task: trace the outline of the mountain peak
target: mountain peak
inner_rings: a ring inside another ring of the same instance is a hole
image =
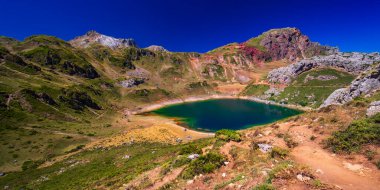
[[[93,44],[98,44],[109,47],[114,49],[117,48],[133,47],[137,47],[137,45],[134,39],[130,38],[126,39],[122,38],[116,38],[99,33],[98,32],[94,30],[89,30],[85,35],[79,36],[70,41],[71,44],[76,47],[80,47],[84,48],[88,47]]]
[[[88,36],[92,36],[103,35],[94,30],[91,30],[85,33],[87,34],[84,35]]]
[[[256,37],[252,38],[242,44],[246,46],[255,48],[266,52],[271,55],[272,60],[279,60],[285,58],[291,61],[294,61],[300,58],[305,58],[310,57],[324,53],[325,54],[331,54],[337,51],[336,49],[328,46],[323,46],[316,42],[313,42],[297,28],[293,27],[288,27],[284,28],[272,29],[271,30],[264,32],[260,35]]]
[[[286,27],[284,28],[279,28],[271,29],[265,32],[264,31],[264,35],[266,33],[301,33],[300,29],[299,29],[295,27]]]
[[[151,45],[151,46],[144,48],[152,51],[164,52],[168,52],[168,50],[161,46],[155,45]]]

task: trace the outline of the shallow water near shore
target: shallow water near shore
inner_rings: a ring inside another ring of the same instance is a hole
[[[209,100],[194,102],[190,102],[171,105],[149,112],[151,113],[175,119],[180,123],[190,128],[202,131],[216,131],[220,129],[231,129],[235,130],[244,129],[252,126],[256,126],[270,123],[292,116],[302,113],[301,111],[280,106],[262,103],[241,99],[212,99],[214,100]]]

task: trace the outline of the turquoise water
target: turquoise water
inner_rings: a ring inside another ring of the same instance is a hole
[[[232,129],[236,130],[258,125],[271,123],[281,119],[302,113],[301,111],[274,105],[265,104],[247,100],[235,99],[217,99],[215,100],[210,100],[177,104],[164,107],[151,112],[159,115],[177,119],[182,123],[191,128],[207,131],[216,131],[220,129]]]

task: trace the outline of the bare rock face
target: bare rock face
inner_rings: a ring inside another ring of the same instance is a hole
[[[85,35],[77,37],[69,42],[72,45],[76,47],[86,48],[93,44],[98,44],[109,47],[114,49],[116,48],[133,47],[137,47],[137,46],[136,42],[132,39],[120,39],[104,35],[99,33],[95,31],[90,31],[85,34]]]
[[[131,78],[120,82],[120,85],[125,88],[129,88],[137,86],[144,83],[146,79],[142,78]]]
[[[376,115],[378,113],[380,113],[380,101],[374,101],[376,102],[372,102],[366,112],[366,115],[369,117]]]
[[[338,52],[336,48],[321,45],[315,42],[311,42],[309,38],[301,33],[299,29],[293,28],[283,28],[281,29],[275,29],[265,32],[258,36],[250,39],[242,43],[231,43],[221,47],[217,48],[198,57],[194,57],[191,61],[204,65],[210,64],[217,65],[223,65],[224,68],[231,68],[231,73],[238,73],[238,71],[244,71],[255,68],[266,62],[281,60],[286,60],[291,62],[313,56],[320,55],[329,55]],[[241,77],[238,75],[234,75],[233,80],[236,81],[241,81],[245,76]]]
[[[169,51],[164,48],[165,47],[155,45],[151,45],[151,46],[144,48],[150,50],[150,51],[159,52],[167,52]]]
[[[380,62],[380,57],[379,53],[359,53],[355,52],[351,53],[344,53],[341,52],[326,56],[315,56],[308,59],[302,60],[294,64],[284,67],[272,70],[268,75],[268,81],[272,83],[289,84],[292,80],[294,78],[302,73],[314,68],[323,67],[329,67],[340,68],[346,71],[357,75],[371,67],[375,62]]]
[[[349,87],[336,90],[330,95],[320,107],[325,107],[331,105],[341,105],[353,100],[353,99],[362,95],[368,95],[380,89],[380,64],[378,64],[378,65],[368,69],[364,74],[353,81]]]
[[[269,53],[272,60],[289,59],[287,60],[294,61],[300,58],[305,58],[310,57],[315,55],[326,54],[330,54],[336,52],[337,49],[325,46],[321,46],[320,44],[315,42],[311,42],[308,36],[302,34],[300,30],[296,28],[285,28],[281,29],[274,29],[264,33],[261,36],[262,40],[260,41],[260,45],[266,48]]]

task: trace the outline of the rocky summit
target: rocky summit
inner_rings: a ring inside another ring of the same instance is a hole
[[[167,52],[169,51],[164,48],[165,47],[154,45],[152,45],[145,48],[152,51],[156,51]]]
[[[92,31],[68,41],[45,35],[30,36],[21,41],[0,35],[0,188],[7,189],[255,189],[329,189],[377,189],[380,185],[380,57],[379,53],[341,52],[336,48],[314,42],[297,28],[280,28],[270,30],[242,42],[230,43],[204,53],[170,51],[156,44],[141,49],[133,39],[116,38]],[[217,101],[205,101],[203,107],[196,108],[190,102],[221,98]],[[170,109],[166,116],[159,113],[162,107]],[[237,132],[233,126],[241,121],[250,121],[240,125]],[[208,128],[210,126],[227,126],[220,130]],[[259,123],[260,119],[269,120],[270,124]],[[191,107],[193,115],[206,117],[189,117]],[[232,113],[224,110],[244,110]],[[233,101],[228,99],[244,99],[244,101]],[[200,111],[213,113],[207,116]],[[180,103],[184,106],[168,106]],[[286,118],[278,119],[282,113]],[[197,121],[204,127],[198,128]]]
[[[94,44],[98,44],[112,48],[118,48],[133,47],[137,47],[137,45],[134,40],[130,38],[128,39],[120,39],[104,35],[99,33],[95,31],[90,31],[85,34],[85,35],[77,37],[69,42],[76,47],[80,47],[84,48],[89,47],[89,46]]]

